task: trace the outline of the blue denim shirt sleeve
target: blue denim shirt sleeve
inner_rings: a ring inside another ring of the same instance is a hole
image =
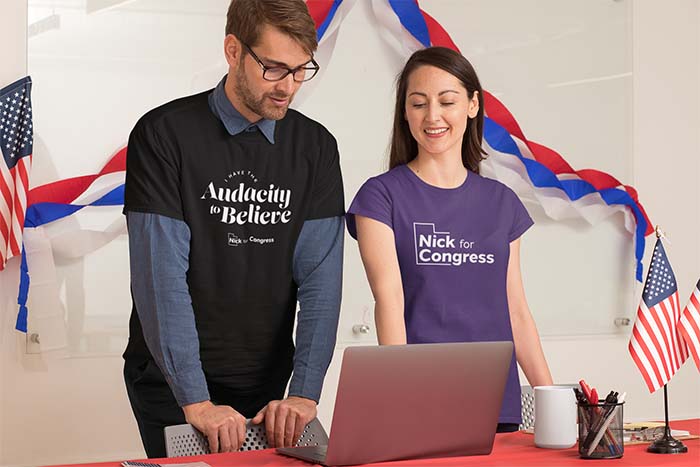
[[[148,348],[170,387],[179,406],[209,400],[209,392],[199,356],[199,341],[186,276],[189,265],[190,231],[188,225],[183,221],[156,214],[131,211],[127,213],[132,294]]]
[[[289,389],[289,396],[300,396],[319,402],[323,381],[334,351],[341,301],[344,233],[344,220],[342,216],[305,221],[296,244],[293,260],[293,276],[298,288],[299,311],[297,316],[296,347],[294,358],[294,369]]]

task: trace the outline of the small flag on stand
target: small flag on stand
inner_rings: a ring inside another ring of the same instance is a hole
[[[31,100],[30,95],[32,82],[28,76],[0,90],[0,151],[3,159],[0,163],[0,271],[4,268],[10,258],[20,254],[22,250],[22,235],[27,204],[27,193],[29,186],[29,173],[31,165],[33,137]]]
[[[695,287],[686,307],[683,311],[679,325],[681,334],[691,353],[697,367],[700,371],[700,279]]]
[[[650,265],[628,347],[631,355],[646,383],[650,392],[654,392],[666,384],[671,379],[688,357],[688,350],[680,333],[678,324],[681,317],[676,279],[668,259],[660,237],[655,245]]]

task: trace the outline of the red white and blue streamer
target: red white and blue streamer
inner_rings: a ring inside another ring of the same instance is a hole
[[[25,217],[25,229],[35,229],[68,217],[89,206],[119,206],[124,204],[124,190],[126,155],[126,147],[118,151],[97,174],[66,179],[37,187],[29,191],[27,198],[28,206]],[[70,253],[63,256],[81,256],[95,250],[126,230],[122,228],[108,229],[103,232],[83,232],[83,236],[70,231],[67,235],[71,238]],[[30,280],[25,250],[23,250],[20,271],[20,290],[18,296],[19,311],[15,327],[18,331],[27,332],[27,302]]]

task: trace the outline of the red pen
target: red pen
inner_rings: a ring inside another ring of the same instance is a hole
[[[591,403],[591,399],[592,395],[591,393],[591,389],[586,383],[583,379],[579,381],[579,384],[583,393],[587,400]]]
[[[578,382],[586,398],[590,404],[594,405],[598,403],[598,394],[596,388],[590,388],[583,379]]]

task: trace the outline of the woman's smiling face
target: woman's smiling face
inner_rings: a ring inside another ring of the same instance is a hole
[[[475,92],[470,99],[465,87],[457,77],[437,67],[426,65],[418,68],[409,76],[406,96],[405,117],[408,122],[410,130],[418,145],[419,154],[424,153],[435,155],[440,155],[456,152],[457,156],[461,158],[461,147],[467,125],[467,120],[477,115],[479,107],[478,98]]]

